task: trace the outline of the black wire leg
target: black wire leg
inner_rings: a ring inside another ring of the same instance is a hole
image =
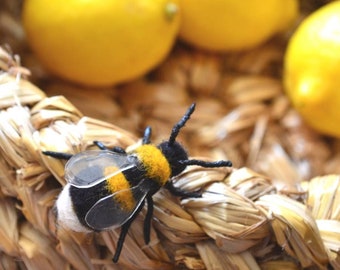
[[[118,146],[116,146],[111,149],[110,149],[103,144],[102,142],[98,141],[93,141],[93,142],[99,149],[103,150],[107,150],[117,153],[122,154],[126,154],[126,151],[122,148]]]
[[[202,197],[201,193],[199,192],[194,192],[186,191],[182,189],[175,187],[172,181],[168,181],[165,186],[165,188],[169,190],[171,194],[172,194],[179,197],[190,197],[197,198]]]
[[[190,160],[181,160],[178,162],[187,166],[195,165],[207,168],[228,167],[230,167],[232,166],[232,162],[228,160],[222,160],[210,162],[206,161],[193,159],[188,159]]]
[[[101,150],[108,150],[108,148],[100,141],[96,141],[96,140],[92,142]]]
[[[150,241],[150,236],[151,224],[153,213],[154,205],[153,201],[152,196],[148,196],[147,199],[147,211],[144,222],[144,238],[145,244],[148,244]]]
[[[146,127],[146,128],[144,132],[144,135],[142,140],[142,144],[150,144],[151,142],[151,140],[152,130],[150,126]]]
[[[115,153],[122,154],[127,154],[125,150],[121,147],[117,146],[116,146],[111,149],[109,150]]]
[[[130,227],[132,223],[135,219],[144,206],[145,202],[143,201],[141,204],[130,219],[124,224],[122,225],[120,235],[117,244],[116,251],[112,260],[115,263],[117,263],[119,259],[123,246],[126,236]]]
[[[70,154],[61,152],[47,151],[42,151],[43,154],[47,156],[50,156],[57,159],[64,160],[68,160],[74,155]]]

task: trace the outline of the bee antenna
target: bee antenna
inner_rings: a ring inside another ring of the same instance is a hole
[[[192,103],[190,107],[189,107],[187,111],[180,120],[180,121],[177,122],[172,129],[172,131],[169,138],[168,144],[171,145],[175,142],[176,138],[178,135],[180,130],[190,118],[195,109],[196,104],[194,103]]]

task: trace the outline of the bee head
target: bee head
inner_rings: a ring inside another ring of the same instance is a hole
[[[187,153],[181,144],[175,141],[174,142],[170,144],[169,141],[164,141],[158,145],[158,147],[162,152],[168,161],[171,168],[171,177],[175,176],[179,174],[185,169],[187,165],[184,164],[179,161],[188,160],[188,156]]]
[[[195,103],[193,103],[178,123],[175,124],[173,128],[168,141],[165,141],[158,145],[158,147],[162,152],[167,159],[170,165],[172,172],[171,177],[175,176],[181,173],[185,169],[187,165],[183,161],[188,161],[188,154],[180,143],[176,142],[176,138],[180,130],[185,124],[189,119],[191,115],[195,109]]]

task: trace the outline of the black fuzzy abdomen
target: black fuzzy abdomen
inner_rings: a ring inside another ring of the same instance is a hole
[[[105,180],[91,187],[87,187],[81,188],[70,185],[70,194],[74,210],[77,216],[80,223],[87,228],[93,230],[87,223],[85,220],[86,215],[91,208],[101,199],[113,194],[107,189],[107,181]],[[130,187],[133,187],[139,184],[145,177],[145,172],[139,168],[134,167],[129,169],[122,172],[129,183]],[[145,188],[149,190],[151,187],[144,187],[144,180],[141,188]],[[117,203],[113,199],[111,203]],[[150,181],[145,181],[148,183]]]
[[[106,187],[106,180],[94,186],[86,188],[80,188],[70,185],[70,194],[74,209],[75,212],[81,224],[88,228],[89,228],[85,220],[85,217],[87,213],[93,206],[97,201],[105,197],[110,195],[110,194]]]

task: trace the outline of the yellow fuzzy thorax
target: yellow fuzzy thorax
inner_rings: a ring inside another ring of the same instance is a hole
[[[113,175],[113,176],[107,178],[107,189],[111,192],[109,193],[113,193],[120,192],[115,195],[113,199],[118,203],[119,203],[122,209],[129,211],[133,210],[133,208],[135,205],[135,200],[133,194],[130,189],[130,185],[125,176],[122,172],[118,172],[118,173]],[[105,168],[104,175],[108,176],[120,169],[114,166],[110,166]]]
[[[146,176],[151,179],[152,179],[158,182],[160,186],[164,186],[170,177],[171,175],[171,169],[169,163],[161,151],[156,146],[148,144],[144,144],[146,145],[142,145],[135,150],[146,171]]]

